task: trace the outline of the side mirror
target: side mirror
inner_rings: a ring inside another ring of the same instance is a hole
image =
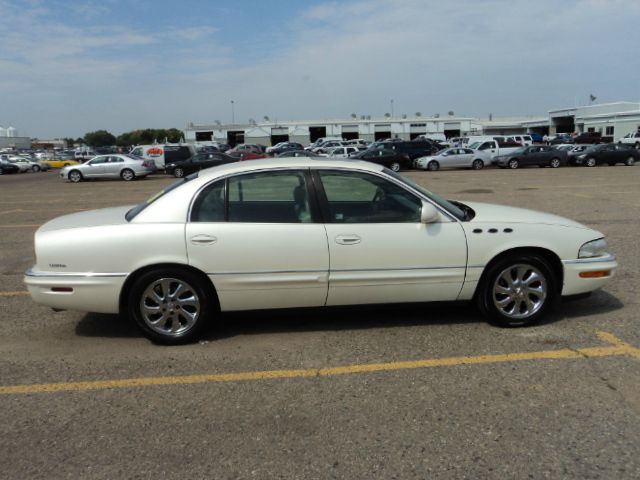
[[[425,224],[434,223],[439,220],[440,216],[438,210],[430,203],[424,201],[422,202],[421,217],[421,223]]]

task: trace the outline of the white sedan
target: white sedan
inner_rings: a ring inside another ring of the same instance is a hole
[[[483,168],[487,164],[491,165],[491,159],[488,153],[468,148],[450,148],[440,152],[436,155],[417,158],[414,162],[415,167],[421,169],[434,171],[443,168],[470,168],[478,170]]]
[[[535,211],[480,203],[448,201],[380,165],[354,160],[288,158],[229,164],[201,171],[177,181],[141,204],[72,214],[53,219],[40,227],[35,236],[36,264],[26,272],[24,280],[34,301],[58,309],[127,314],[151,340],[171,345],[196,340],[207,324],[226,311],[433,301],[474,300],[487,317],[501,326],[524,326],[536,322],[559,297],[587,293],[606,285],[618,266],[601,233],[566,218]]]

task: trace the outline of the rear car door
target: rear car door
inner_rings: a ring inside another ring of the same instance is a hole
[[[329,257],[325,227],[318,219],[315,197],[310,195],[310,178],[308,170],[296,169],[280,169],[243,174],[212,182],[196,194],[185,232],[185,238],[190,264],[207,273],[215,286],[223,310],[243,310],[255,308],[278,308],[323,306],[327,296]]]
[[[335,305],[456,300],[464,280],[467,257],[466,239],[461,224],[444,215],[438,223],[424,224],[420,221],[422,200],[413,193],[384,177],[372,173],[327,169],[320,169],[313,173],[317,185],[321,185],[320,194],[328,240],[330,265],[327,305]]]

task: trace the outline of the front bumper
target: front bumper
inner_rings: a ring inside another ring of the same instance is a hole
[[[37,271],[31,268],[25,272],[24,281],[33,300],[37,303],[57,309],[82,311],[102,313],[118,313],[120,292],[127,277],[127,273],[100,273],[86,272],[82,273],[50,272]]]
[[[562,296],[567,296],[590,292],[601,288],[607,284],[613,277],[618,266],[615,255],[607,254],[600,257],[569,260],[562,260],[564,271],[564,283],[562,291]],[[594,274],[599,272],[608,272],[606,275],[598,277],[582,277],[581,274],[586,275]]]

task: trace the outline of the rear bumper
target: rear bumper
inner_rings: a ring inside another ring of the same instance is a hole
[[[562,296],[576,295],[593,291],[605,286],[613,277],[618,266],[615,255],[608,254],[601,257],[570,260],[563,260],[564,276],[564,283],[562,291]],[[580,274],[590,275],[598,272],[609,272],[605,275],[600,277],[586,278],[580,276]]]
[[[119,313],[119,296],[127,275],[126,273],[80,273],[42,272],[30,268],[25,272],[24,281],[32,298],[36,303],[57,309],[85,311],[103,313]]]

